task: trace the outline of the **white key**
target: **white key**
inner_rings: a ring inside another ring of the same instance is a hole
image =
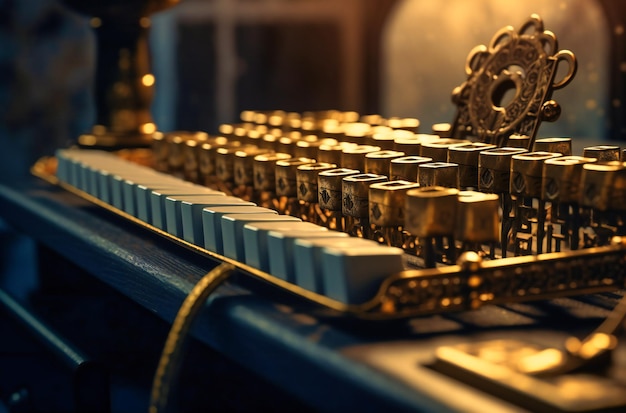
[[[331,245],[340,246],[345,248],[376,247],[379,245],[374,241],[366,239],[353,237],[339,238],[301,238],[296,240],[293,247],[295,271],[295,284],[311,291],[323,294],[325,290],[322,274],[322,250]]]
[[[204,246],[204,240],[202,216],[202,212],[205,207],[228,206],[248,206],[253,207],[257,205],[252,202],[248,202],[236,197],[228,196],[221,196],[220,199],[207,199],[203,196],[201,197],[185,197],[180,204],[180,210],[182,227],[183,239],[198,246]]]
[[[230,207],[207,207],[202,210],[202,219],[204,242],[204,249],[223,255],[224,254],[223,243],[221,218],[225,215],[238,214],[269,214],[278,215],[277,212],[271,209],[254,206],[232,206]]]
[[[169,233],[180,238],[183,238],[182,211],[182,201],[189,201],[192,203],[201,202],[208,206],[231,205],[237,205],[243,201],[239,198],[227,196],[222,192],[214,191],[202,194],[184,195],[173,195],[166,197],[164,206],[165,208],[165,220],[166,224],[165,229]]]
[[[324,295],[347,304],[361,304],[374,297],[384,279],[393,274],[401,271],[405,268],[404,263],[404,254],[402,249],[388,246],[378,245],[371,247],[359,247],[355,248],[330,245],[322,250],[322,272],[324,291]]]
[[[151,194],[153,191],[162,192],[172,191],[173,192],[194,185],[188,182],[176,179],[176,183],[172,182],[157,184],[139,184],[135,186],[135,206],[137,218],[152,225],[153,225],[151,198]]]
[[[166,224],[165,199],[170,196],[195,195],[210,195],[216,192],[208,188],[197,185],[192,185],[174,189],[152,190],[150,193],[150,200],[152,220],[152,225],[162,230],[166,230]]]
[[[129,164],[123,165],[109,169],[112,205],[121,210],[125,211],[131,206],[126,204],[130,202],[128,195],[132,192],[124,188],[126,187],[133,186],[133,184],[145,182],[155,182],[161,179],[161,174],[155,171],[146,169],[137,169],[137,165]],[[172,178],[164,178],[168,179]]]
[[[69,157],[71,156],[69,150],[64,149],[62,150],[57,150],[55,154],[57,161],[56,176],[58,180],[65,183],[69,183],[70,167],[70,161]]]
[[[152,173],[147,173],[144,175],[126,179],[122,183],[122,194],[124,211],[134,216],[138,216],[138,186],[142,185],[156,189],[183,187],[192,185],[191,183],[172,177],[171,176],[153,171]]]
[[[305,232],[319,232],[326,233],[330,232],[326,228],[307,222],[258,222],[246,224],[243,229],[243,238],[246,264],[266,272],[270,271],[268,248],[268,232],[275,231],[282,233],[286,233],[294,231]]]
[[[243,241],[243,228],[245,224],[256,222],[261,222],[272,221],[276,222],[283,221],[302,221],[295,217],[286,215],[264,214],[230,214],[222,216],[221,222],[223,247],[225,256],[235,259],[241,262],[245,262],[245,251]]]
[[[295,269],[293,248],[294,244],[297,239],[323,238],[343,238],[348,237],[348,234],[336,231],[302,231],[294,230],[289,232],[274,231],[270,231],[267,238],[268,242],[269,266],[269,272],[274,276],[295,284]]]

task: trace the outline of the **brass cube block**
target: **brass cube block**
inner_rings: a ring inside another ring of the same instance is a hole
[[[549,201],[557,201],[570,204],[579,202],[579,195],[581,191],[581,180],[584,164],[595,162],[596,158],[591,158],[576,156],[564,156],[551,159],[545,160],[542,182],[542,199]]]
[[[486,150],[496,148],[495,145],[478,142],[473,143],[466,143],[453,145],[448,148],[448,163],[455,163],[459,165],[459,186],[462,188],[466,188],[470,187],[474,188],[478,188],[478,176],[479,154]]]
[[[532,152],[512,156],[510,190],[513,195],[529,197],[541,198],[542,190],[542,185],[543,165],[545,160],[563,156],[559,153],[543,152]]]
[[[337,165],[328,163],[322,163],[318,162],[309,164],[302,165],[297,168],[296,177],[298,190],[297,195],[298,199],[302,201],[316,203],[318,202],[318,176],[321,171],[336,169]]]
[[[322,209],[333,211],[342,211],[342,192],[343,178],[354,175],[360,174],[360,171],[346,168],[337,168],[320,172],[318,176],[318,203]]]
[[[418,170],[419,165],[432,162],[432,159],[419,156],[407,156],[403,157],[397,158],[391,160],[390,169],[390,176],[391,180],[403,180],[411,182],[417,182]]]
[[[585,147],[583,150],[583,157],[594,158],[601,162],[608,161],[620,161],[620,147],[612,145],[599,145],[595,146]]]
[[[355,169],[362,172],[365,170],[365,155],[372,152],[380,151],[382,149],[378,146],[366,145],[356,145],[358,146],[348,147],[343,150],[341,158],[341,164],[342,168]]]
[[[580,201],[583,206],[595,208],[602,211],[613,210],[617,210],[622,211],[626,210],[626,162],[613,161],[604,163],[591,163],[583,165],[582,184],[580,196]]]
[[[406,155],[402,152],[390,150],[383,150],[381,151],[371,152],[365,155],[365,173],[385,175],[389,176],[390,172],[390,165],[392,160]]]
[[[253,162],[254,189],[258,191],[275,191],[276,182],[275,177],[276,165],[276,161],[290,159],[291,155],[284,153],[268,153],[255,156]]]
[[[458,220],[456,227],[456,238],[462,241],[474,243],[485,243],[498,241],[500,232],[500,224],[498,215],[499,205],[499,199],[498,195],[472,191],[462,191],[459,193]]]
[[[383,175],[371,174],[358,174],[345,177],[342,182],[342,211],[343,215],[350,216],[357,218],[369,218],[369,188],[371,184],[388,181],[388,177]]]
[[[297,195],[297,168],[302,165],[314,163],[315,160],[307,158],[292,158],[290,159],[280,160],[276,162],[275,181],[275,191],[277,196],[296,197]]]
[[[404,225],[405,214],[404,210],[406,202],[406,193],[411,189],[420,187],[416,182],[411,182],[400,180],[383,182],[370,185],[369,190],[369,219],[371,224],[377,225],[383,227],[395,227]]]
[[[418,166],[418,182],[421,187],[438,186],[453,188],[459,188],[459,166],[456,164],[444,162],[433,162],[431,163],[425,163]]]
[[[528,152],[523,148],[504,147],[485,150],[479,154],[478,179],[478,187],[481,192],[504,193],[510,191],[511,160],[512,162],[512,156]]]
[[[571,138],[563,137],[553,137],[549,138],[537,139],[534,144],[533,149],[534,152],[545,152],[558,153],[563,155],[568,156],[572,155],[572,142]]]
[[[420,237],[427,237],[446,236],[453,235],[456,224],[456,219],[458,211],[458,190],[453,188],[437,187],[428,187],[426,188],[418,188],[409,190],[406,195],[405,220],[405,228],[413,235]]]

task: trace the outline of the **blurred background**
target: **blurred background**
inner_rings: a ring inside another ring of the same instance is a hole
[[[509,24],[517,28],[534,12],[542,16],[546,28],[557,34],[560,49],[571,49],[578,58],[578,74],[572,83],[552,96],[562,105],[562,117],[553,124],[543,123],[538,136],[562,136],[595,141],[626,141],[626,2],[619,0],[514,0],[183,0],[176,6],[152,16],[149,35],[151,65],[156,81],[151,113],[159,130],[203,130],[214,134],[221,123],[236,122],[242,109],[301,111],[333,109],[421,119],[421,131],[428,133],[432,124],[454,120],[451,91],[465,80],[464,64],[470,51],[478,44],[488,44],[496,31]],[[90,131],[98,113],[94,104],[97,20],[70,10],[66,3],[88,7],[132,2],[118,1],[0,0],[0,183],[19,189],[21,181],[29,176],[29,168],[38,158],[70,144],[81,134]],[[139,411],[145,406],[147,389],[134,387],[149,385],[158,353],[168,326],[158,320],[146,324],[147,315],[110,288],[85,279],[77,268],[62,267],[30,240],[11,231],[11,222],[0,222],[0,288],[23,300],[36,288],[40,267],[52,274],[42,289],[53,293],[38,299],[45,315],[65,321],[59,328],[69,335],[78,333],[79,345],[111,358],[112,364],[128,382],[114,383],[113,411]],[[216,401],[219,411],[303,411],[303,407],[286,395],[277,401],[271,396],[279,391],[268,384],[248,377],[241,368],[212,354],[201,356],[209,365],[190,366],[192,382],[209,368],[219,372],[223,389]],[[4,401],[22,397],[16,382],[38,380],[48,406],[65,406],[59,384],[38,357],[27,362],[24,357],[30,350],[10,327],[0,322],[0,353],[4,374],[0,376],[0,412]],[[189,402],[204,406],[205,390],[188,383]],[[247,388],[246,401],[238,397],[240,388]],[[198,346],[189,352],[209,352]],[[26,411],[16,404],[10,411]]]
[[[540,14],[547,29],[556,33],[560,48],[572,50],[579,59],[579,71],[573,83],[553,95],[563,108],[562,118],[554,124],[543,124],[539,136],[563,136],[621,140],[626,137],[624,106],[626,67],[624,33],[626,8],[620,0],[505,1],[493,0],[433,2],[426,0],[183,0],[176,6],[153,15],[150,36],[152,66],[156,79],[152,113],[159,130],[189,129],[216,132],[218,124],[236,121],[242,109],[299,111],[328,109],[355,110],[362,114],[380,113],[384,116],[418,117],[425,132],[434,123],[452,121],[455,111],[450,98],[452,89],[464,81],[464,64],[469,51],[478,44],[488,44],[495,31],[507,25],[519,27],[532,12]],[[23,171],[39,156],[67,143],[95,123],[92,91],[95,42],[88,17],[72,12],[56,0],[0,0],[0,143],[4,149],[0,168],[3,178]]]
[[[421,119],[421,131],[428,133],[432,124],[453,121],[455,110],[451,100],[452,89],[465,81],[464,64],[475,45],[488,44],[495,32],[508,24],[518,28],[532,12],[542,16],[546,29],[556,33],[560,48],[572,50],[578,58],[579,72],[572,83],[552,96],[562,105],[562,117],[553,124],[543,123],[538,136],[567,136],[575,139],[626,140],[626,3],[621,0],[472,0],[183,0],[176,6],[152,16],[149,41],[156,88],[150,111],[159,130],[203,130],[214,134],[221,123],[236,122],[242,109],[301,111],[333,109]],[[94,78],[96,40],[91,17],[75,13],[58,0],[0,0],[0,182],[17,188],[36,159],[74,142],[79,134],[89,132],[95,121]],[[10,224],[0,222],[0,286],[18,298],[27,296],[36,283],[37,264],[33,242],[10,231]],[[130,385],[121,384],[119,404],[131,410],[144,402]],[[119,297],[110,291],[111,300],[97,305],[81,290],[79,296],[85,296],[81,308],[102,305],[91,313],[102,314],[119,305]],[[242,384],[234,366],[217,364],[218,368],[237,373],[230,376],[232,394],[226,391],[223,397],[233,401]],[[125,309],[107,315],[111,329],[115,333],[129,318]],[[146,366],[136,368],[149,376],[158,348],[153,348]],[[69,308],[68,330],[76,329],[77,309]],[[76,269],[59,268],[53,276],[61,278],[77,273]],[[105,332],[95,325],[95,344],[104,343]],[[132,351],[141,352],[149,346],[137,337]],[[257,387],[255,402],[264,399],[266,387]],[[149,326],[164,337],[166,325]],[[0,382],[0,399],[6,400],[6,389]],[[78,276],[70,282],[80,286],[82,278]],[[288,412],[294,401],[282,405]],[[99,285],[93,288],[102,292],[106,287]],[[1,354],[10,355],[0,347]]]

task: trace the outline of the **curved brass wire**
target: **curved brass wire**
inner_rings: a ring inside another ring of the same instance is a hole
[[[190,328],[196,316],[210,294],[233,273],[235,267],[228,263],[222,263],[201,278],[185,299],[176,316],[167,337],[165,345],[158,364],[152,386],[149,413],[162,413],[167,411],[169,396],[178,376],[182,362],[182,351]]]

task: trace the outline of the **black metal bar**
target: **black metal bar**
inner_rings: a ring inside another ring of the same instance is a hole
[[[110,412],[110,387],[108,375],[102,366],[87,358],[41,320],[0,288],[0,311],[3,311],[11,317],[35,339],[45,347],[51,354],[73,373],[75,404],[76,411],[102,412],[103,413]]]

